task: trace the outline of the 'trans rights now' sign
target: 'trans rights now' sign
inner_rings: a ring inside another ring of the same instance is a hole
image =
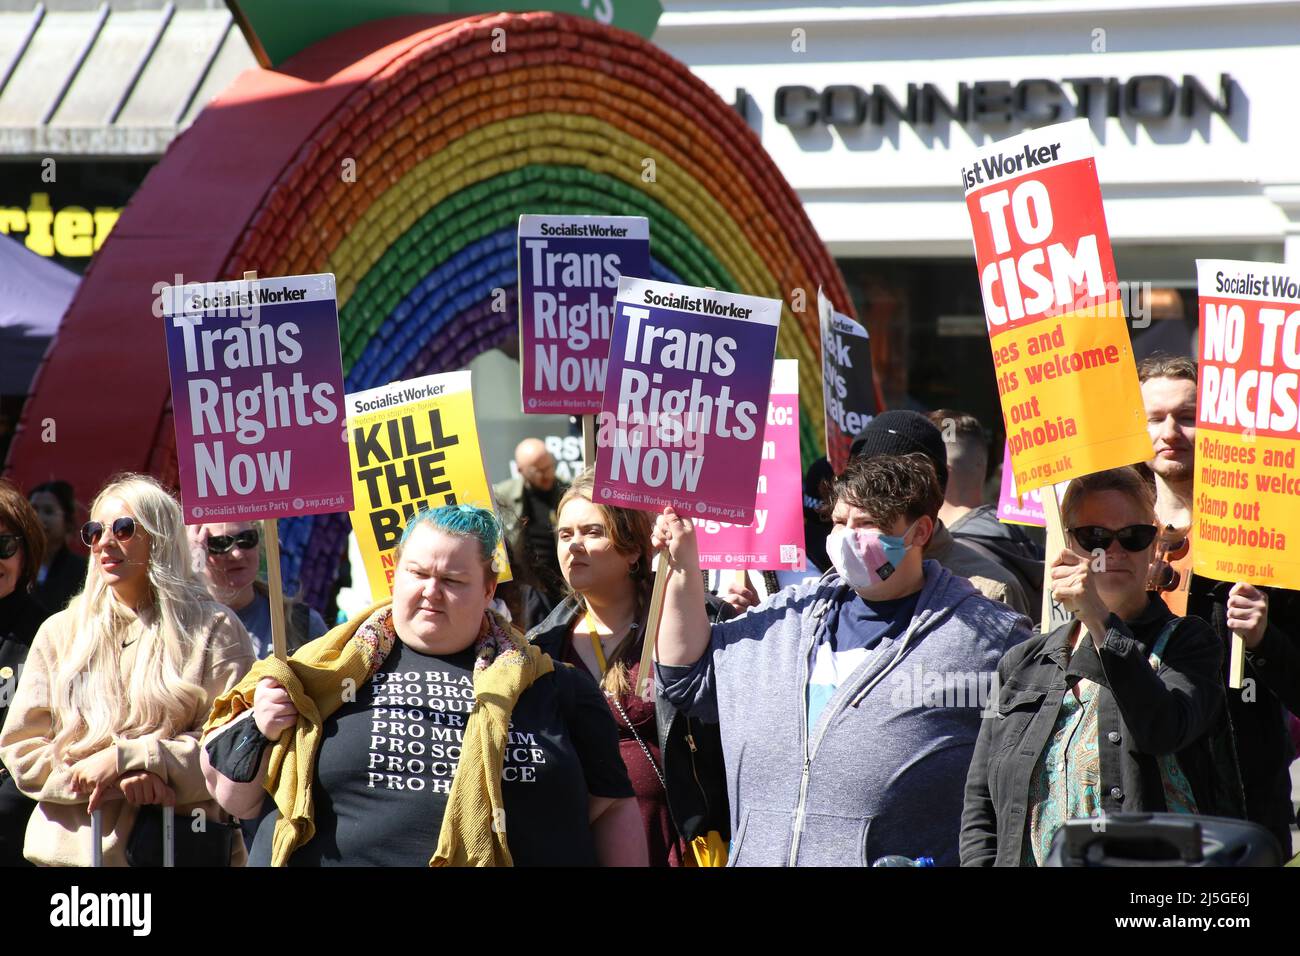
[[[162,293],[182,500],[187,521],[251,520],[351,510],[353,497],[344,424],[342,372],[333,274],[169,286]]]
[[[518,238],[521,387],[524,412],[532,414],[596,414],[601,408],[615,298],[620,276],[648,277],[650,273],[649,224],[645,217],[554,216],[522,215],[519,222]]]
[[[609,371],[597,436],[595,491],[602,503],[654,511],[669,505],[687,515],[746,525],[753,520],[781,301],[624,277],[619,284],[617,310],[609,354]]]

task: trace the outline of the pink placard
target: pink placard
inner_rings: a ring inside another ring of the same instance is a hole
[[[1032,491],[1025,495],[1017,502],[1009,446],[1004,446],[1004,457],[997,517],[1001,521],[1006,523],[1045,527],[1046,523],[1039,490]]]
[[[777,360],[774,365],[771,393],[764,432],[764,452],[761,462],[753,524],[740,526],[709,519],[696,519],[695,524],[699,543],[701,567],[707,569],[783,570],[802,571],[806,569],[799,439],[799,408],[797,360]]]

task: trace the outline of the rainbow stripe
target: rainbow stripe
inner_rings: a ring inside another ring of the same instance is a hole
[[[201,162],[199,145],[230,152],[232,129],[263,138],[281,135],[267,120],[273,97],[294,96],[313,116],[298,123],[312,132],[254,184],[261,197],[226,250],[221,278],[256,269],[262,277],[331,271],[337,276],[343,368],[349,392],[466,365],[474,356],[517,335],[515,231],[522,213],[644,215],[651,220],[652,275],[659,279],[783,299],[786,303],[777,346],[780,356],[800,359],[802,446],[806,461],[823,453],[816,288],[822,284],[840,309],[851,307],[842,278],[795,195],[740,116],[681,64],[634,34],[549,12],[454,19],[402,18],[333,36],[294,58],[279,72],[252,71],[204,112],[227,110],[218,141],[215,120],[190,130],[192,162]],[[346,515],[282,520],[282,558],[287,585],[320,604],[334,578],[348,528]],[[129,211],[124,223],[138,231],[145,225]],[[506,52],[493,52],[494,35],[506,39]]]

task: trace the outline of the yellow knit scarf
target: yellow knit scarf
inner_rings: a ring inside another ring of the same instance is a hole
[[[383,601],[300,649],[287,663],[273,657],[258,661],[240,683],[217,699],[204,729],[204,735],[225,725],[253,706],[253,695],[260,679],[271,676],[285,688],[300,715],[295,728],[273,743],[264,787],[273,797],[280,814],[273,831],[271,866],[284,866],[294,851],[314,837],[314,769],[323,722],[344,703],[355,700],[357,688],[371,679],[391,651],[395,637],[391,622],[391,601]],[[489,610],[483,630],[475,644],[474,687],[476,702],[466,725],[460,759],[448,799],[437,848],[430,866],[509,866],[512,862],[506,840],[501,778],[509,721],[518,698],[536,679],[553,671],[552,659],[534,647],[496,613]]]

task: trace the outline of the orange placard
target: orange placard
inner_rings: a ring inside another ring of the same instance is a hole
[[[1105,222],[1088,120],[1078,120],[1026,133],[988,146],[963,168],[963,185],[972,226],[983,299],[1016,486],[1021,493],[1101,470],[1148,460],[1152,454],[1128,330]]]
[[[1297,468],[1297,448],[1300,444],[1300,270],[1272,264],[1221,260],[1198,260],[1200,331],[1197,446],[1194,485],[1195,520],[1191,529],[1194,572],[1217,580],[1300,589],[1300,556],[1293,544],[1300,539],[1300,472]]]

